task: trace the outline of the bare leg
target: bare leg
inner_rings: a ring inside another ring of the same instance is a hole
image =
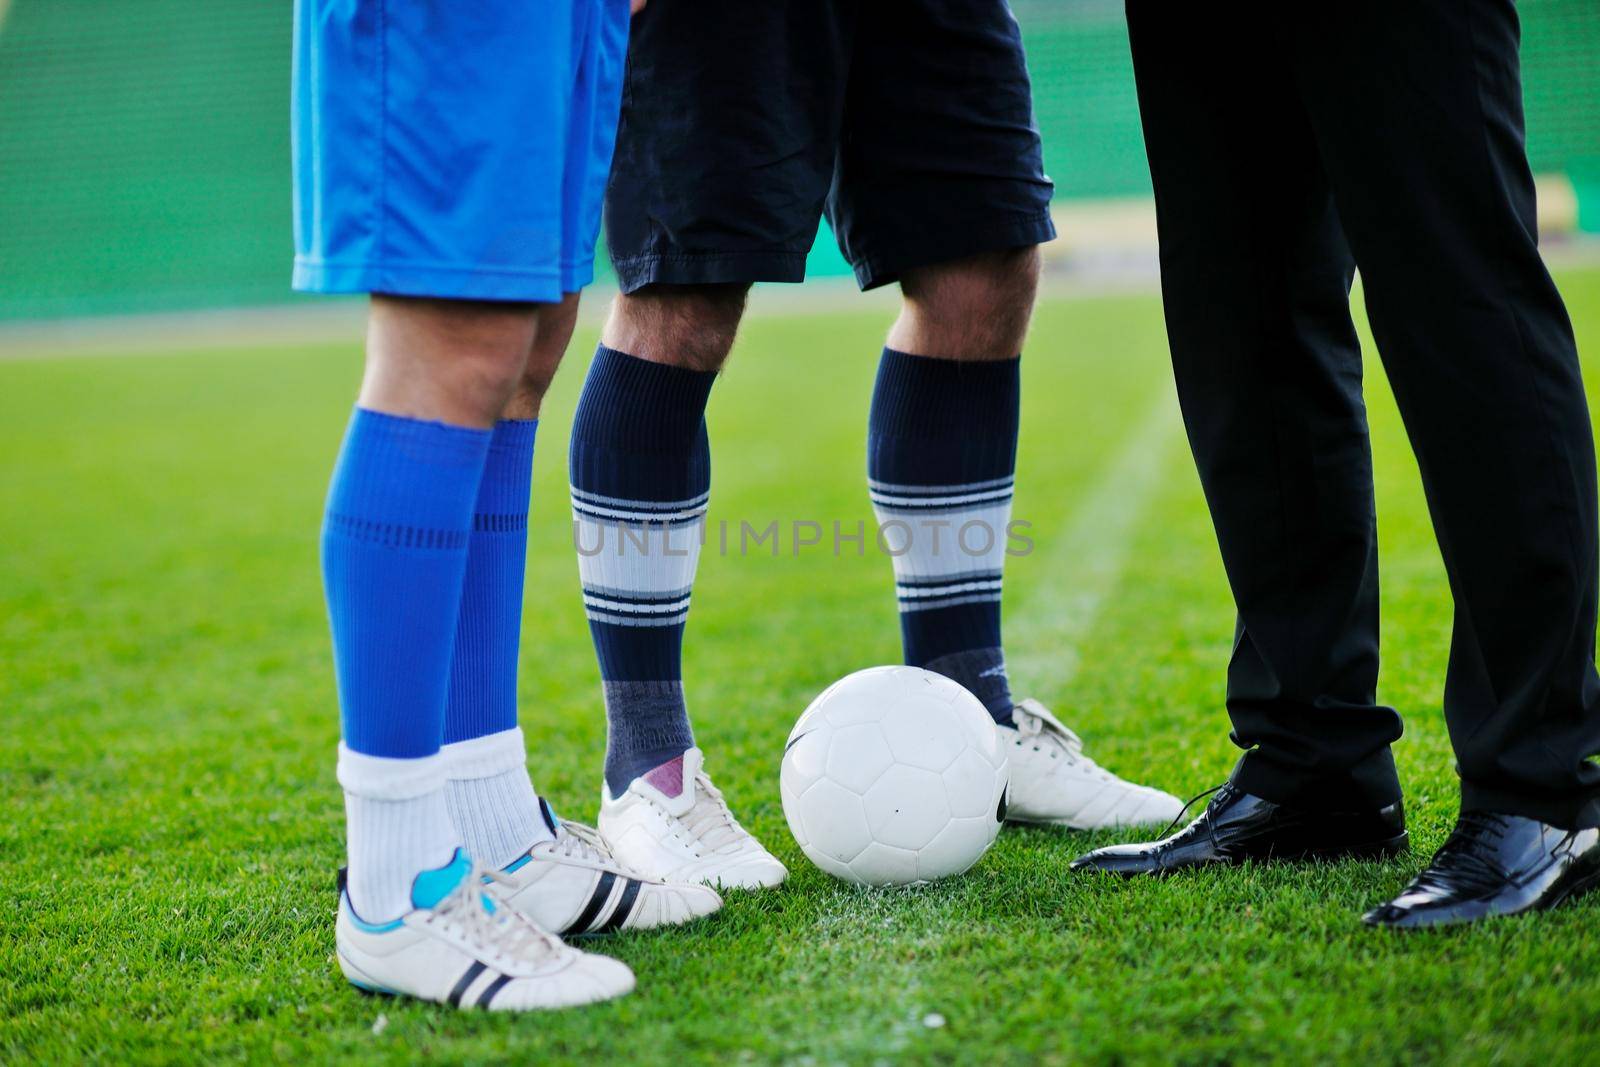
[[[1006,360],[1017,357],[1026,335],[1038,287],[1040,260],[1037,247],[982,254],[972,258],[908,270],[900,282],[904,300],[900,316],[889,333],[888,347],[909,354],[962,361]]]
[[[538,417],[544,397],[558,369],[574,331],[579,308],[580,293],[565,294],[561,303],[542,307],[528,358],[516,390],[503,415],[508,419],[532,420]]]
[[[650,361],[700,371],[718,371],[730,353],[746,303],[749,285],[653,286],[617,298],[601,337],[607,347]]]
[[[542,317],[542,305],[435,300],[374,295],[368,324],[366,369],[358,403],[368,410],[477,428],[488,428],[501,416],[524,370]]]

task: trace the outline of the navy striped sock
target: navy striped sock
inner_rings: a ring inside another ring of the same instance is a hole
[[[869,490],[884,539],[894,554],[905,662],[948,676],[976,694],[998,723],[1010,725],[1012,704],[1001,641],[1002,573],[1012,495],[1019,412],[1019,360],[968,362],[913,356],[886,348],[882,356],[871,408],[868,439]]]
[[[584,601],[603,679],[608,728],[605,778],[612,795],[620,795],[635,778],[682,754],[694,744],[682,688],[681,647],[709,493],[710,457],[703,413],[716,375],[646,361],[600,345],[586,380],[574,419],[570,453],[572,503]]]

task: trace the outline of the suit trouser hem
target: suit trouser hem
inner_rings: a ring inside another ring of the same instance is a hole
[[[1248,750],[1240,760],[1228,780],[1236,788],[1274,803],[1303,810],[1326,812],[1362,812],[1382,809],[1400,801],[1402,792],[1391,749],[1386,746],[1338,775],[1309,776],[1302,770],[1286,766],[1259,749]]]
[[[1563,829],[1574,830],[1600,827],[1600,796],[1593,793],[1561,794],[1541,794],[1462,781],[1461,811],[1489,812],[1531,818]]]

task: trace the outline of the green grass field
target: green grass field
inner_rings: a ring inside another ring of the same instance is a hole
[[[1410,452],[1374,357],[1369,377],[1384,555],[1384,699],[1403,709],[1408,732],[1398,748],[1417,853],[1389,863],[1258,867],[1125,885],[1067,874],[1067,860],[1112,836],[1010,828],[968,877],[920,890],[869,892],[839,885],[807,865],[782,822],[776,771],[786,731],[812,696],[840,674],[899,656],[888,560],[818,551],[702,558],[685,665],[693,716],[713,772],[740,814],[795,872],[781,891],[731,898],[723,913],[691,930],[619,937],[601,945],[637,969],[639,991],[616,1004],[541,1017],[493,1017],[357,995],[333,966],[333,870],[342,860],[342,810],[332,771],[338,721],[316,559],[322,493],[360,369],[356,341],[343,345],[0,362],[0,803],[0,1062],[204,1060],[669,1063],[1436,1061],[1565,1064],[1600,1060],[1591,1030],[1600,998],[1600,900],[1469,931],[1401,937],[1364,930],[1357,915],[1402,885],[1441,841],[1456,813],[1456,786],[1439,706],[1450,619],[1447,592]],[[1229,598],[1172,399],[1158,300],[1133,296],[1045,301],[1028,349],[1017,517],[1033,523],[1037,551],[1008,565],[1007,628],[1016,688],[1050,702],[1110,768],[1188,796],[1220,782],[1233,762],[1220,695],[1233,626]],[[861,441],[885,313],[873,309],[751,321],[711,405],[715,466],[712,520],[868,520]],[[579,601],[565,493],[565,438],[592,335],[582,334],[547,406],[537,454],[521,693],[536,782],[572,818],[593,819],[604,733],[597,674]],[[1600,382],[1600,270],[1561,275],[1595,384]]]

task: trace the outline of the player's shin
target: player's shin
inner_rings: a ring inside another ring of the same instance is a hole
[[[1002,574],[1011,506],[1019,404],[1019,359],[969,362],[910,355],[885,348],[871,407],[868,440],[869,487],[884,545],[893,557],[906,663],[948,676],[978,696],[997,723],[1011,723],[1012,703],[1001,642],[1000,613]]]

